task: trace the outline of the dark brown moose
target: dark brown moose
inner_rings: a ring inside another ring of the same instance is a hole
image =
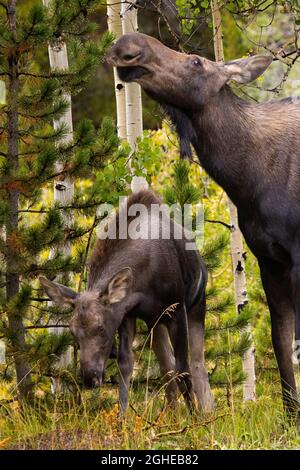
[[[126,204],[122,206],[119,213],[109,222],[107,232],[117,236],[97,240],[90,262],[88,288],[85,292],[78,294],[69,288],[41,277],[40,281],[47,295],[59,306],[71,306],[75,309],[70,324],[70,329],[80,346],[80,356],[81,370],[85,384],[90,387],[100,386],[106,361],[111,351],[115,333],[119,333],[118,363],[120,375],[119,380],[120,403],[122,411],[126,409],[128,402],[128,389],[133,367],[133,358],[132,345],[135,335],[136,317],[145,320],[150,332],[153,328],[153,348],[159,362],[161,373],[166,381],[166,392],[168,401],[172,402],[176,396],[176,381],[190,409],[193,409],[193,389],[202,409],[206,411],[212,410],[213,402],[204,361],[204,332],[206,269],[194,243],[194,250],[186,250],[186,239],[183,230],[181,239],[174,239],[174,227],[180,227],[164,212],[152,212],[151,207],[159,207],[160,201],[151,191],[140,191],[129,198]],[[143,238],[130,237],[130,224],[135,222],[137,218],[128,215],[134,209],[141,206],[147,210],[138,217],[138,225],[143,229]],[[151,236],[150,230],[158,226],[157,236]],[[125,236],[120,223],[127,219]],[[188,342],[190,347],[191,367],[190,371],[188,357]],[[177,303],[177,308],[172,312],[167,308]],[[176,380],[172,379],[171,371],[175,371]]]
[[[111,49],[108,55],[108,61],[117,68],[120,78],[126,82],[134,81],[140,84],[146,92],[164,107],[173,121],[181,142],[181,156],[191,157],[191,144],[198,155],[201,164],[214,180],[223,187],[238,209],[239,225],[249,247],[258,259],[263,284],[271,315],[273,345],[280,373],[285,405],[289,411],[299,410],[292,358],[299,363],[300,351],[300,102],[291,98],[263,103],[248,102],[235,95],[228,84],[231,80],[241,84],[250,82],[262,74],[272,62],[271,56],[258,55],[225,63],[216,63],[200,56],[180,53],[170,49],[155,39],[144,34],[130,33],[120,38]],[[298,348],[293,351],[294,334]]]

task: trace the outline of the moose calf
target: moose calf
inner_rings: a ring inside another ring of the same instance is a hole
[[[88,288],[85,292],[78,294],[69,288],[40,276],[40,281],[47,295],[59,306],[73,306],[74,313],[70,323],[70,330],[80,345],[80,359],[82,376],[87,387],[100,386],[106,362],[110,354],[115,335],[118,330],[119,336],[118,365],[120,374],[119,381],[120,410],[125,411],[128,404],[128,390],[134,362],[132,348],[135,333],[137,317],[144,320],[149,330],[153,329],[153,348],[160,365],[161,374],[167,379],[166,390],[168,402],[175,400],[177,388],[176,383],[183,394],[189,409],[193,410],[193,390],[203,411],[210,411],[214,406],[204,362],[205,289],[207,276],[205,266],[194,244],[194,250],[186,250],[187,237],[182,229],[182,239],[175,239],[174,231],[178,225],[163,211],[149,213],[152,205],[160,206],[160,201],[152,192],[147,190],[132,195],[108,224],[107,233],[114,233],[113,226],[118,228],[115,238],[98,239],[90,260]],[[149,236],[132,239],[129,235],[130,223],[137,223],[143,234],[156,227],[160,235],[155,239]],[[128,216],[133,210],[135,205],[147,209],[138,217]],[[120,236],[120,228],[125,219],[127,228],[126,235]],[[163,314],[167,308],[177,303],[175,311],[171,314]],[[190,347],[191,365],[190,371],[188,358],[188,343]],[[175,370],[176,380],[170,380],[170,372]],[[164,229],[169,229],[169,238],[162,236]]]

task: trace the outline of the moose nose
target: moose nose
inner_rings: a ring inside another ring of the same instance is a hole
[[[137,60],[140,56],[141,54],[138,52],[134,53],[130,53],[127,51],[120,55],[120,59],[125,62],[128,63],[133,62],[131,61]]]
[[[128,65],[137,60],[141,57],[141,52],[138,47],[138,49],[134,48],[136,50],[130,50],[130,47],[124,47],[124,45],[121,47],[115,44],[110,49],[106,55],[105,59],[106,59],[107,63],[114,66],[122,66]]]
[[[100,387],[101,384],[99,378],[96,376],[92,378],[92,387],[95,388]]]
[[[95,388],[100,387],[100,386],[102,382],[102,374],[97,372],[82,372],[82,373],[84,384],[87,388]]]
[[[116,64],[117,60],[117,56],[112,47],[107,53],[105,56],[105,61],[109,64],[114,66]]]

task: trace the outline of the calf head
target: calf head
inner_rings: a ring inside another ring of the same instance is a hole
[[[217,94],[228,81],[233,80],[239,83],[246,83],[254,80],[263,73],[272,61],[272,57],[256,55],[249,58],[236,60],[225,63],[216,63],[198,55],[177,52],[167,47],[155,38],[139,33],[129,33],[122,36],[112,47],[107,57],[108,62],[116,67],[121,80],[128,82],[137,82],[155,99],[161,103],[185,110],[192,111],[207,103],[211,98]]]
[[[70,324],[70,331],[78,342],[80,349],[80,359],[81,371],[84,382],[87,387],[95,387],[101,385],[105,364],[110,354],[112,347],[115,333],[127,311],[123,302],[130,293],[133,279],[131,268],[125,268],[120,271],[111,278],[104,289],[100,291],[96,290],[90,290],[79,294],[67,287],[51,281],[44,277],[39,278],[45,292],[54,303],[63,308],[73,307],[73,314]]]

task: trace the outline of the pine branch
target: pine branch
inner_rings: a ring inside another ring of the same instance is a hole
[[[205,222],[217,224],[220,224],[224,226],[230,230],[232,230],[232,226],[222,221],[216,220],[205,219]]]
[[[30,209],[20,209],[19,208],[18,213],[32,213],[39,214],[48,213],[50,212],[50,208],[49,210],[42,209],[38,210]]]
[[[50,325],[39,325],[29,326],[25,326],[25,330],[30,330],[43,329],[60,328],[69,328],[69,325],[67,324],[52,324]]]

